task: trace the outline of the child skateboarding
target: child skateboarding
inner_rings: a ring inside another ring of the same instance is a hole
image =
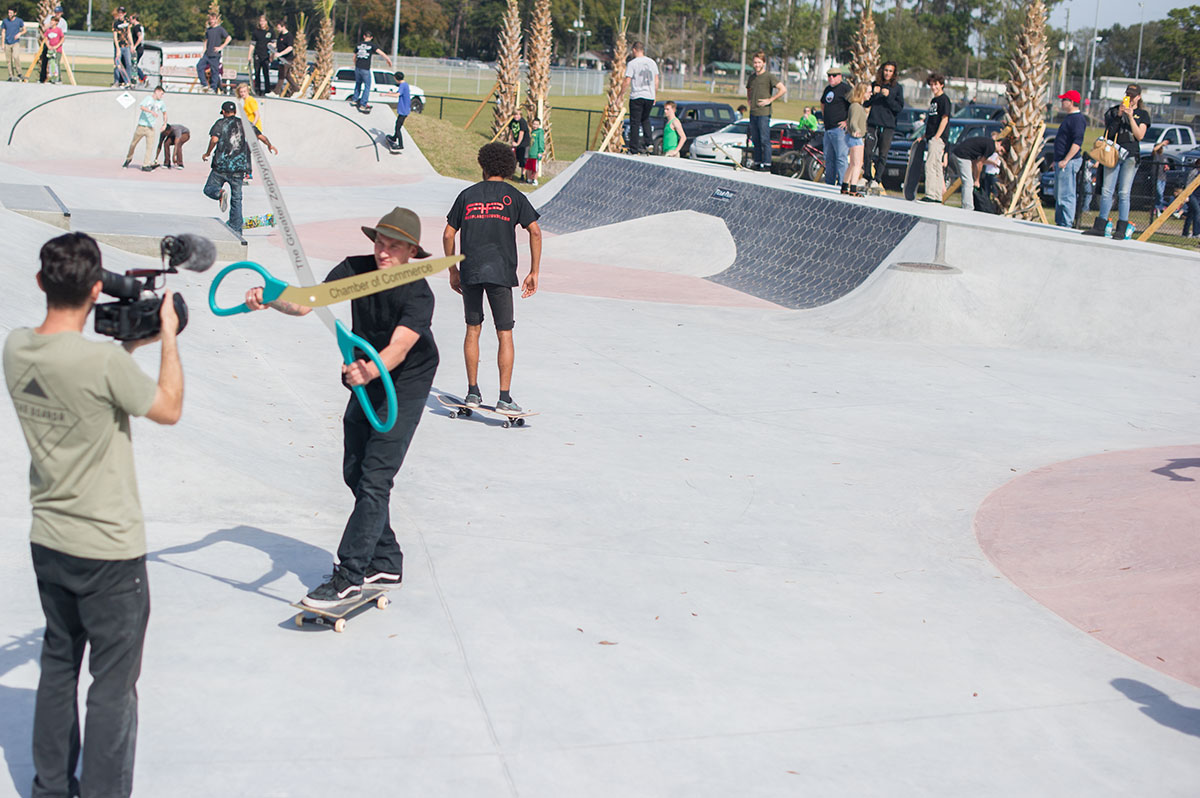
[[[517,167],[513,149],[501,143],[495,142],[483,146],[477,154],[483,180],[460,192],[447,216],[447,224],[442,235],[445,255],[454,255],[456,238],[461,234],[460,246],[464,259],[459,266],[450,266],[449,276],[451,288],[463,296],[466,327],[464,354],[468,384],[465,404],[473,408],[482,405],[482,394],[478,384],[479,341],[484,318],[482,297],[487,296],[498,339],[499,398],[495,406],[498,411],[518,413],[523,411],[510,394],[515,353],[513,339],[514,316],[513,289],[519,284],[515,228],[519,225],[529,231],[530,271],[521,285],[523,299],[537,292],[542,241],[537,212],[522,193],[505,182]]]
[[[349,386],[364,386],[377,415],[386,415],[387,400],[381,379],[393,381],[398,410],[395,423],[387,432],[376,431],[356,397],[350,397],[343,419],[344,441],[343,478],[355,497],[354,508],[344,528],[333,574],[301,600],[304,607],[325,610],[357,602],[365,585],[379,587],[398,586],[402,579],[403,554],[390,523],[389,503],[392,486],[425,408],[439,358],[431,327],[435,299],[427,281],[423,279],[351,300],[352,332],[372,345],[390,371],[382,376],[372,361],[360,360],[342,367],[342,381]],[[373,255],[350,256],[340,262],[326,277],[326,282],[401,266],[414,258],[427,258],[431,254],[420,248],[420,218],[411,210],[396,207],[374,226],[360,228],[374,243]],[[280,300],[262,304],[262,288],[254,288],[247,292],[245,302],[252,311],[270,307],[287,315],[304,316],[312,308]]]

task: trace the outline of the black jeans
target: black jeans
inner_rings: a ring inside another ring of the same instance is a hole
[[[271,59],[269,55],[264,57],[255,56],[254,89],[256,94],[262,96],[271,91],[272,85],[270,81],[270,71]]]
[[[137,680],[140,674],[144,639],[150,608],[145,559],[107,561],[79,558],[31,543],[33,563],[46,622],[33,730],[33,759],[36,772],[32,798],[69,798],[80,794],[110,798],[124,798],[131,794],[137,726]],[[94,681],[88,690],[82,785],[74,777],[81,750],[77,690],[85,645],[91,643],[89,669]]]
[[[895,133],[895,129],[876,126],[868,127],[865,143],[864,164],[864,179],[881,183],[885,168],[887,154],[890,148]]]
[[[350,582],[361,585],[368,565],[389,573],[402,573],[403,555],[390,524],[389,500],[394,481],[425,408],[426,397],[399,399],[397,420],[389,432],[378,432],[370,424],[356,398],[351,399],[343,418],[344,440],[343,477],[355,498],[354,508],[346,524],[337,554],[342,572]],[[385,415],[377,410],[380,419]]]
[[[397,148],[399,149],[403,149],[403,144],[402,129],[407,118],[407,115],[398,115],[396,120],[393,137]]]
[[[653,136],[650,121],[650,113],[655,101],[651,99],[631,99],[629,103],[630,109],[630,139],[628,143],[628,148],[631,153],[647,151],[653,147]],[[644,145],[639,138],[639,134],[644,137]]]

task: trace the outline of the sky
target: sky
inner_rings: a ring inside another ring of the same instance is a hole
[[[1050,24],[1058,28],[1064,27],[1066,19],[1066,10],[1070,8],[1070,27],[1072,31],[1093,27],[1097,14],[1097,0],[1064,0],[1056,6],[1050,17]],[[1137,0],[1098,0],[1099,12],[1098,28],[1102,29],[1117,24],[1127,27],[1139,25],[1140,15]],[[1200,4],[1200,0],[1144,0],[1144,12],[1146,21],[1165,19],[1169,10],[1175,7],[1189,5],[1193,3]]]

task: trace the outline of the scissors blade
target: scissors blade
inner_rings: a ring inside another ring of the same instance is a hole
[[[252,157],[266,191],[285,249],[301,283],[316,284],[317,280],[306,257],[294,224],[283,197],[282,192],[262,144],[254,133],[255,128],[250,122],[241,103],[235,103],[238,113],[243,125],[243,132],[247,137]],[[336,321],[331,310],[317,305],[316,314],[335,337],[337,337]]]
[[[463,256],[457,255],[431,260],[414,261],[341,279],[308,286],[287,286],[280,295],[279,299],[297,304],[320,309],[324,306],[367,296],[428,277],[462,260]]]

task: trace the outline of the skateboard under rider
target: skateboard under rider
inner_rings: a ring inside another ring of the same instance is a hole
[[[515,413],[501,410],[489,405],[470,406],[457,397],[446,394],[437,394],[436,399],[444,406],[451,409],[450,418],[470,417],[474,411],[482,411],[503,419],[502,428],[516,427],[524,427],[526,417],[537,415],[540,413],[523,411]]]
[[[297,627],[303,627],[305,623],[323,626],[331,626],[336,633],[343,633],[349,615],[360,608],[373,603],[378,609],[383,610],[390,604],[390,600],[386,594],[394,587],[363,586],[361,593],[355,600],[327,608],[316,608],[307,606],[298,601],[289,605],[302,611],[294,616],[294,622]]]

